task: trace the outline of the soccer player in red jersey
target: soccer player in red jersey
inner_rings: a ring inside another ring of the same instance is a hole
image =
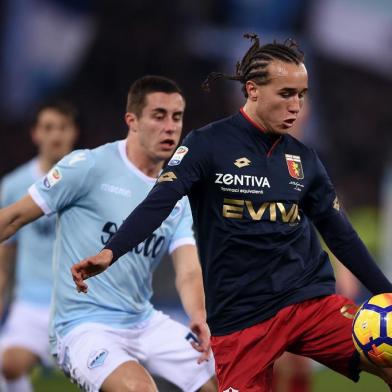
[[[361,370],[370,371],[392,384],[392,369],[377,367],[357,354],[351,338],[352,309],[356,306],[350,299],[335,294],[335,280],[328,255],[323,251],[316,233],[317,229],[334,255],[374,294],[392,291],[392,285],[379,269],[348,220],[340,205],[334,188],[324,167],[315,152],[289,134],[302,109],[308,88],[308,78],[303,54],[294,42],[260,44],[258,36],[250,35],[252,45],[238,65],[235,76],[212,73],[206,81],[206,86],[219,77],[241,82],[246,101],[240,111],[231,116],[191,132],[176,151],[146,199],[135,209],[101,252],[74,265],[72,269],[73,278],[80,291],[87,291],[86,279],[103,271],[158,227],[181,197],[187,193],[191,204],[203,273],[208,323],[211,330],[211,342],[215,358],[220,392],[271,392],[273,364],[285,351],[309,357],[356,381]]]

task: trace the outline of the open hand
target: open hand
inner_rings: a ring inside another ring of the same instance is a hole
[[[80,261],[72,266],[71,271],[72,276],[77,288],[78,292],[82,292],[87,293],[88,287],[84,280],[101,273],[107,269],[111,264],[113,257],[112,251],[108,249],[104,249],[98,254],[94,256],[88,257]]]

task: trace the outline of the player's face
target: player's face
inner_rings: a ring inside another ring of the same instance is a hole
[[[273,61],[267,67],[269,74],[269,83],[265,85],[256,85],[251,98],[255,99],[256,105],[256,114],[260,123],[266,130],[274,133],[283,134],[287,133],[296,121],[303,107],[305,97],[308,87],[308,81],[307,72],[304,64],[297,65],[292,63],[287,63],[280,61]]]
[[[33,140],[38,147],[40,155],[53,162],[57,162],[59,160],[65,155],[71,151],[78,135],[78,130],[72,118],[57,111],[57,110],[48,108],[40,112],[37,123],[32,132],[32,136]]]
[[[170,158],[179,142],[183,125],[183,118],[185,106],[185,102],[182,96],[178,93],[169,93],[156,92],[146,95],[146,103],[140,116],[135,118],[132,126],[132,130],[138,132],[138,139],[143,151],[147,154],[149,158],[155,161],[161,161]]]

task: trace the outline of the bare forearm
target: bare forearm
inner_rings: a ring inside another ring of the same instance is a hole
[[[210,351],[210,332],[206,320],[205,300],[201,266],[200,265],[195,245],[184,245],[173,251],[172,255],[176,276],[176,286],[184,308],[190,319],[190,328],[197,338],[195,342],[191,342],[192,347],[196,350],[202,353],[198,360],[198,363],[208,359]]]
[[[173,261],[176,274],[176,287],[181,299],[184,309],[192,321],[205,321],[206,317],[204,291],[201,269],[195,245],[185,245],[176,249],[172,254]]]
[[[204,289],[202,281],[201,274],[196,272],[188,275],[180,279],[176,279],[176,286],[182,303],[185,311],[191,320],[205,320],[206,318],[205,304]]]
[[[13,214],[12,209],[10,212],[10,208],[5,208],[0,210],[0,242],[2,242],[7,239],[14,235],[20,226],[20,222],[18,220],[18,216],[15,214]]]
[[[16,246],[13,244],[2,244],[0,247],[0,314],[2,313],[2,309],[6,300],[6,295],[9,291],[12,285],[13,281],[13,277],[14,267],[16,252]]]
[[[42,211],[28,194],[17,202],[11,205],[0,210],[0,242],[2,242],[10,237],[16,233],[19,228],[43,215]]]

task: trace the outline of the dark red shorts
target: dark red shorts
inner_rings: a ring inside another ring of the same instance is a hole
[[[308,300],[298,304],[288,306],[280,311],[272,318],[240,331],[224,336],[213,336],[211,342],[216,364],[216,371],[219,383],[219,392],[229,391],[250,392],[271,392],[272,383],[273,365],[275,360],[286,351],[305,356],[313,359],[338,372],[356,381],[359,377],[358,360],[351,336],[352,316],[355,312],[356,306],[351,300],[339,295],[330,296]]]

